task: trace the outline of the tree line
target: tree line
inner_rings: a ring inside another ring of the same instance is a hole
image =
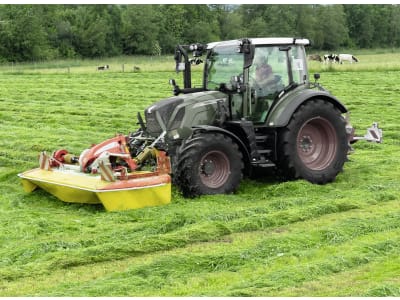
[[[0,61],[26,61],[65,58],[87,58],[142,54],[149,55],[171,54],[178,43],[207,42],[248,37],[291,36],[309,38],[313,43],[314,49],[333,50],[344,47],[353,48],[389,48],[400,47],[400,6],[396,5],[343,4],[327,5],[296,4],[274,5],[264,5],[260,4],[246,5],[166,4],[137,5],[133,4],[117,5],[91,5],[31,4],[17,5],[0,5]]]

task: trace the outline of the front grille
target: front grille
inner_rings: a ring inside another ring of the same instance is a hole
[[[173,121],[169,127],[168,129],[170,130],[177,129],[181,124],[184,116],[185,110],[184,106],[183,108],[182,106],[177,113]]]
[[[150,135],[157,137],[155,136],[159,136],[161,134],[162,130],[155,116],[155,113],[151,114],[147,114],[147,113],[145,114],[147,131]]]
[[[146,125],[148,133],[153,136],[159,136],[162,132],[162,127],[159,123],[156,117],[156,112],[159,113],[165,126],[167,124],[173,112],[177,106],[183,102],[183,99],[178,97],[172,97],[160,101],[157,103],[149,107],[145,111]]]

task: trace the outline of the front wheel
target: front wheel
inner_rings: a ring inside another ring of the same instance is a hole
[[[333,181],[342,169],[347,157],[348,144],[345,126],[345,121],[340,112],[332,103],[324,100],[315,99],[308,101],[299,107],[293,115],[286,128],[283,129],[280,135],[279,146],[279,166],[282,174],[288,179],[303,178],[313,183],[322,184]]]
[[[242,155],[238,148],[237,144],[233,142],[231,138],[219,133],[207,133],[197,132],[190,138],[183,142],[177,153],[178,157],[177,162],[174,181],[179,187],[185,197],[193,197],[204,194],[225,194],[234,192],[238,187],[242,178],[242,170],[243,168]]]

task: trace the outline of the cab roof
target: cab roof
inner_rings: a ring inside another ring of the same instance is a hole
[[[307,39],[299,38],[277,37],[272,37],[268,38],[249,38],[252,44],[257,45],[295,45],[293,44],[299,45],[303,45],[305,46],[310,44],[310,41]],[[241,43],[241,39],[237,39],[239,40],[234,40],[215,42],[207,44],[207,49],[211,49],[218,45],[238,45]]]

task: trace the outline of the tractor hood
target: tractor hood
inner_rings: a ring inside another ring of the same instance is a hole
[[[164,99],[152,105],[145,110],[145,113],[147,132],[151,135],[155,137],[159,136],[163,131],[167,131],[167,136],[176,135],[177,133],[190,132],[192,127],[198,125],[214,125],[219,114],[219,107],[221,107],[221,102],[225,104],[228,100],[228,96],[222,92],[216,91],[205,91],[180,95]]]

